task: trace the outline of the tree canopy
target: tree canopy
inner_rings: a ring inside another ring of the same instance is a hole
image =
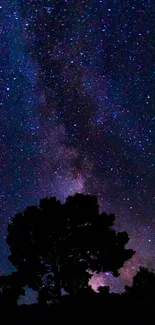
[[[131,258],[134,253],[132,249],[126,249],[125,246],[128,242],[129,238],[126,232],[116,232],[113,227],[115,219],[114,214],[99,213],[99,208],[96,196],[78,194],[67,198],[65,204],[53,197],[40,200],[39,206],[29,206],[22,212],[15,215],[9,225],[8,230],[7,242],[10,246],[11,253],[9,258],[12,263],[17,269],[25,284],[34,289],[37,289],[40,293],[40,300],[56,302],[60,301],[62,294],[62,289],[66,291],[73,296],[77,294],[79,290],[83,290],[89,287],[88,283],[91,276],[89,271],[102,272],[111,271],[115,276],[119,276],[119,269],[123,266],[124,262]]]
[[[149,301],[147,300],[154,301],[155,303],[155,274],[154,272],[149,270],[144,267],[140,267],[139,271],[137,273],[133,279],[133,283],[132,287],[127,287],[129,286],[124,287],[126,288],[127,297],[130,298],[138,300]]]

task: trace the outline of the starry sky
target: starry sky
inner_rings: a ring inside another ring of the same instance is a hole
[[[7,260],[8,249],[5,243],[8,222],[16,212],[24,209],[27,205],[38,204],[40,198],[53,195],[64,201],[66,197],[77,192],[97,194],[101,210],[116,213],[116,230],[126,230],[131,238],[128,246],[136,250],[136,254],[121,271],[121,277],[115,279],[109,274],[94,275],[92,281],[94,288],[98,283],[110,284],[113,291],[121,292],[125,282],[129,284],[140,264],[150,268],[155,268],[155,188],[154,184],[155,174],[155,106],[154,88],[155,82],[155,4],[153,0],[55,0],[0,0],[0,38],[1,42],[0,51],[1,88],[0,105],[0,273],[10,272],[11,266]]]

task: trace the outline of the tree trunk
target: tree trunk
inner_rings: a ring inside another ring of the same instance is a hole
[[[61,289],[60,280],[59,267],[58,258],[55,258],[55,262],[54,264],[56,265],[53,265],[53,270],[55,283],[55,287],[58,304],[60,302],[61,298]]]

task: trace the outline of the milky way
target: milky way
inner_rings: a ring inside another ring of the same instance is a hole
[[[37,204],[41,197],[54,195],[64,201],[67,196],[77,192],[97,194],[101,210],[116,213],[116,230],[127,230],[131,239],[128,245],[137,251],[132,261],[127,262],[121,273],[121,277],[114,281],[110,274],[101,275],[99,280],[92,279],[105,284],[110,283],[114,291],[121,290],[125,282],[129,284],[140,264],[155,269],[154,249],[155,245],[155,218],[154,214],[155,202],[155,189],[154,185],[155,169],[155,152],[154,148],[155,132],[154,86],[155,82],[155,4],[151,1],[110,1],[34,0],[2,0],[0,6],[1,24],[1,76],[0,145],[1,149],[0,162],[0,178],[1,182],[0,201],[0,235],[1,273],[10,271],[11,267],[7,260],[8,250],[5,243],[6,230],[8,221],[14,214],[29,205]]]

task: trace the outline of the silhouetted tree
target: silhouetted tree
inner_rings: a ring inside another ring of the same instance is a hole
[[[40,301],[47,301],[51,298],[51,302],[60,302],[62,294],[61,289],[63,288],[73,296],[77,295],[80,290],[88,289],[88,281],[91,276],[88,270],[99,272],[111,271],[116,276],[119,274],[118,269],[122,267],[125,261],[132,257],[134,251],[124,248],[129,239],[126,232],[117,233],[112,227],[114,224],[115,216],[104,213],[99,214],[99,209],[96,196],[77,194],[75,196],[67,198],[66,202],[62,204],[55,198],[46,198],[41,200],[39,207],[35,206],[28,207],[25,211],[15,215],[8,227],[8,234],[7,241],[10,246],[11,251],[10,260],[21,275],[28,286],[40,290]]]
[[[12,307],[10,308],[17,306],[17,302],[20,296],[25,294],[22,281],[18,273],[17,272],[13,272],[11,275],[7,275],[7,276],[4,275],[0,276],[0,307],[5,306],[6,309],[6,305],[8,307]]]
[[[145,301],[149,300],[154,302],[155,304],[155,273],[151,271],[150,272],[147,268],[141,267],[140,268],[140,269],[137,273],[133,279],[133,283],[132,287],[126,286],[126,291],[127,297],[133,300],[135,299],[140,301],[141,300]]]

